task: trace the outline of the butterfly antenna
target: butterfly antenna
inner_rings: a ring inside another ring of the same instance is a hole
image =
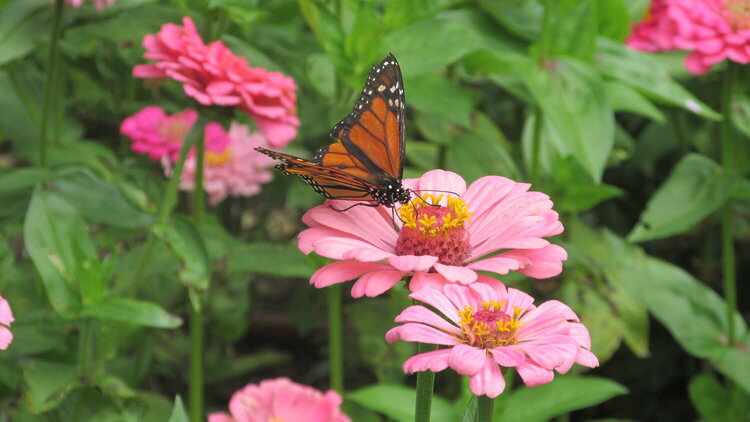
[[[344,212],[349,210],[357,206],[376,207],[380,206],[376,202],[375,204],[367,203],[356,203],[344,209],[338,209],[333,206],[329,204],[328,205],[329,207],[335,211],[340,212]]]

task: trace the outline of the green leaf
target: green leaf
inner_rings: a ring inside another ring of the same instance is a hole
[[[321,95],[326,98],[332,99],[336,92],[335,83],[335,69],[332,62],[327,56],[320,54],[312,54],[307,57],[307,76],[311,86]]]
[[[91,223],[103,223],[118,227],[131,229],[147,227],[153,220],[153,216],[139,211],[129,202],[125,198],[118,188],[106,182],[87,169],[78,167],[66,169],[60,173],[53,183],[54,189],[72,204],[76,205],[80,213]]]
[[[344,32],[337,20],[329,11],[312,0],[298,0],[301,13],[317,38],[318,42],[341,74],[352,74],[351,66],[344,51],[344,41],[345,37]]]
[[[498,422],[525,422],[546,421],[574,410],[585,408],[601,403],[613,397],[627,393],[627,388],[611,380],[595,377],[561,376],[557,375],[553,382],[533,388],[525,387],[513,392],[506,402],[501,412],[496,414],[494,420]]]
[[[36,190],[33,194],[28,208],[24,225],[24,239],[26,248],[40,276],[50,302],[58,313],[66,317],[72,317],[80,307],[80,301],[75,291],[77,282],[78,254],[89,258],[96,259],[95,249],[89,238],[86,225],[74,207],[55,193],[43,190]]]
[[[707,422],[739,422],[746,421],[750,407],[750,397],[741,390],[734,388],[726,388],[720,384],[718,380],[709,374],[703,373],[694,377],[688,386],[688,390],[691,401],[699,412],[702,418]]]
[[[190,220],[181,216],[174,216],[171,224],[159,225],[154,227],[154,233],[177,254],[183,264],[179,273],[181,281],[186,285],[194,287],[200,290],[207,290],[210,277],[210,263],[203,239]]]
[[[449,81],[444,77],[434,74],[426,74],[411,80],[409,84],[409,105],[420,111],[434,115],[457,123],[465,127],[469,127],[471,123],[471,115],[476,98],[475,92],[464,88]]]
[[[183,403],[181,397],[177,394],[175,401],[173,409],[168,422],[189,422],[189,420]]]
[[[29,190],[38,184],[50,180],[55,173],[51,170],[39,167],[24,167],[10,170],[6,173],[0,175],[0,195],[22,191]]]
[[[78,369],[76,364],[66,364],[37,360],[31,362],[24,372],[24,379],[26,388],[25,395],[25,401],[32,413],[39,414],[56,408],[70,392],[79,386],[78,381]]]
[[[414,405],[416,398],[416,393],[413,389],[401,385],[389,384],[378,384],[361,388],[346,395],[346,399],[358,404],[363,407],[380,413],[399,422],[414,422]],[[431,422],[453,422],[457,420],[458,416],[452,405],[445,400],[437,396],[433,396],[431,418]]]
[[[80,313],[80,317],[91,317],[106,320],[118,321],[143,326],[161,328],[178,328],[182,323],[182,319],[169,313],[159,306],[153,303],[127,298],[105,298],[95,304],[83,308]]]
[[[502,133],[485,114],[476,113],[471,130],[457,135],[449,147],[446,159],[446,167],[459,173],[469,182],[488,175],[500,175],[516,179],[520,174],[508,149],[510,144]]]
[[[628,241],[641,242],[666,237],[686,231],[720,208],[730,196],[735,182],[734,176],[724,173],[720,166],[707,157],[697,154],[689,154],[679,162],[663,185],[659,188],[649,200],[639,222],[628,236]]]
[[[35,41],[37,35],[47,29],[47,16],[39,13],[40,5],[26,0],[18,0],[10,2],[4,2],[0,16],[0,66],[20,58],[33,51],[37,45]]]
[[[720,119],[721,115],[717,113],[705,104],[701,102],[687,90],[671,79],[668,73],[646,53],[638,52],[611,40],[600,38],[598,42],[598,50],[596,59],[594,63],[602,74],[630,86],[649,98],[662,103],[676,106],[710,119]]]
[[[563,0],[557,2],[551,15],[551,24],[549,30],[551,49],[550,54],[554,57],[560,56],[573,58],[588,62],[592,59],[596,48],[597,30],[597,22],[592,10],[592,6],[596,1]]]
[[[598,31],[599,35],[613,40],[617,42],[623,42],[628,36],[630,32],[630,20],[628,4],[625,0],[598,0],[596,5],[598,25]]]
[[[433,73],[441,68],[454,62],[466,54],[479,48],[482,38],[472,28],[458,22],[444,19],[435,18],[414,23],[396,30],[388,34],[383,41],[383,45],[398,58],[404,77],[406,87],[410,87],[413,79],[426,73]],[[410,95],[407,90],[406,97]]]
[[[663,113],[649,101],[645,98],[635,89],[628,85],[613,81],[607,81],[606,86],[607,94],[610,99],[614,111],[626,111],[642,115],[650,118],[658,122],[664,122],[665,118]]]
[[[463,410],[459,422],[475,422],[476,413],[477,409],[477,396],[472,395]]]
[[[543,6],[537,0],[479,0],[479,6],[485,11],[494,19],[508,30],[517,35],[528,40],[536,40],[539,36],[543,12]]]
[[[577,159],[594,181],[599,182],[614,142],[614,122],[612,110],[606,94],[605,85],[593,69],[582,63],[565,59],[553,61],[549,66],[541,67],[533,60],[518,61],[512,65],[516,76],[522,80],[541,108],[544,116],[559,134],[557,146],[562,156],[572,155]]]
[[[227,269],[228,273],[237,272],[254,272],[264,274],[289,277],[309,278],[315,270],[304,255],[300,252],[294,243],[286,244],[259,242],[255,243],[242,245],[234,249],[230,254],[227,261]]]

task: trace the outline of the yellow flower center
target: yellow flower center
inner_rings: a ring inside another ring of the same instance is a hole
[[[471,346],[486,349],[510,345],[517,343],[516,331],[523,326],[519,319],[523,310],[514,306],[512,314],[501,310],[505,303],[491,301],[483,304],[483,308],[475,313],[473,306],[466,306],[463,310],[459,311],[462,333],[455,336],[461,342]]]
[[[228,147],[225,150],[219,153],[208,151],[205,154],[205,165],[213,167],[220,166],[227,162],[231,157],[231,153]]]
[[[750,1],[746,0],[724,0],[723,4],[723,8],[729,15],[727,17],[733,29],[737,30],[750,29]]]

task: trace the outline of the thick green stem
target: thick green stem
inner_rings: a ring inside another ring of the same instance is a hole
[[[57,69],[57,48],[60,35],[62,17],[65,5],[63,0],[59,0],[55,2],[52,27],[50,37],[49,52],[47,61],[43,99],[42,112],[40,124],[39,165],[43,167],[47,165],[47,150],[49,142],[48,137],[48,126],[50,118],[52,98],[55,91],[54,86]]]
[[[343,347],[342,318],[342,307],[341,303],[342,299],[341,287],[340,283],[327,288],[328,296],[329,337],[329,352],[330,382],[331,388],[343,394]]]
[[[477,409],[476,422],[493,422],[494,399],[490,398],[486,396],[477,396]]]
[[[190,148],[202,134],[203,130],[202,118],[192,129],[183,143],[178,160],[174,167],[163,198],[157,211],[156,219],[149,232],[147,239],[135,270],[127,288],[129,296],[135,296],[137,289],[151,255],[150,253],[155,239],[153,228],[166,222],[176,202],[177,198],[180,176],[183,170],[185,161]]]
[[[417,373],[415,413],[415,422],[430,422],[431,404],[432,400],[435,376],[435,373],[430,371],[425,371]],[[420,343],[418,353],[425,353],[438,350],[438,345]]]
[[[731,198],[723,207],[721,217],[722,257],[724,295],[727,303],[727,336],[729,344],[735,344],[735,314],[737,310],[735,256],[732,221]],[[737,149],[734,133],[732,108],[734,92],[738,88],[736,82],[739,69],[739,65],[729,61],[724,77],[722,105],[722,111],[724,119],[721,126],[721,159],[724,172],[734,172],[735,152]]]
[[[191,422],[199,422],[203,420],[203,335],[203,326],[202,307],[191,306],[190,321],[190,330],[191,348],[189,374],[189,418]],[[202,296],[198,293],[198,297]]]

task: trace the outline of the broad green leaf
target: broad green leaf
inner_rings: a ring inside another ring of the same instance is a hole
[[[56,408],[65,398],[69,393],[79,386],[78,379],[78,367],[74,364],[66,364],[39,360],[35,360],[29,364],[24,371],[25,391],[25,401],[32,413],[39,414]]]
[[[446,167],[459,173],[469,182],[488,175],[501,175],[506,177],[515,178],[519,177],[519,172],[507,148],[509,143],[504,136],[489,118],[482,114],[476,114],[471,130],[455,136],[446,156]]]
[[[335,70],[332,62],[327,56],[320,54],[310,54],[307,59],[307,76],[311,85],[318,93],[324,97],[332,100],[336,92]]]
[[[462,412],[459,422],[475,422],[475,418],[477,409],[477,396],[472,396],[467,403]]]
[[[553,57],[569,57],[588,62],[592,59],[596,48],[597,30],[597,22],[592,9],[596,1],[562,0],[556,3],[552,11],[549,32],[551,50],[549,54]]]
[[[607,97],[604,83],[590,66],[571,60],[561,59],[551,62],[548,66],[540,67],[538,63],[532,60],[518,61],[512,65],[516,76],[522,80],[541,108],[544,116],[559,134],[558,140],[562,143],[556,146],[563,156],[574,155],[594,181],[599,182],[614,142],[614,121],[611,106]]]
[[[739,422],[746,421],[748,417],[748,410],[750,410],[750,398],[746,393],[741,390],[730,387],[726,388],[720,384],[718,380],[709,374],[701,373],[694,377],[690,382],[688,390],[691,401],[699,412],[702,418],[707,422]]]
[[[38,69],[32,66],[25,66],[17,65],[20,69],[11,69],[7,71],[0,71],[0,119],[0,130],[6,138],[12,140],[14,147],[14,152],[32,163],[36,163],[39,155],[38,150],[39,135],[38,122],[39,111],[41,107],[42,89],[44,78]]]
[[[697,154],[690,154],[681,160],[665,182],[654,194],[647,203],[645,211],[641,215],[639,222],[628,236],[628,241],[641,242],[666,237],[683,232],[691,228],[721,207],[729,197],[733,189],[735,178],[731,175],[724,173],[720,167],[708,157]]]
[[[454,122],[468,128],[471,124],[471,115],[476,98],[475,92],[462,87],[451,82],[445,78],[435,74],[427,74],[412,79],[409,84],[409,105],[422,112],[429,113]]]
[[[318,42],[331,60],[335,65],[340,74],[352,74],[351,66],[344,51],[344,42],[345,36],[343,30],[333,15],[324,7],[312,0],[298,0],[301,13],[317,38]]]
[[[598,50],[596,59],[594,63],[602,74],[630,86],[649,98],[662,103],[676,106],[710,119],[720,119],[721,116],[672,79],[663,68],[656,63],[647,53],[637,52],[621,44],[601,37],[598,42]]]
[[[189,420],[183,403],[181,397],[177,394],[175,401],[173,409],[168,422],[189,422]]]
[[[399,422],[414,422],[414,405],[416,398],[416,393],[413,389],[401,385],[389,384],[378,384],[361,388],[346,395],[346,399],[358,404],[363,407],[380,413]],[[431,422],[453,422],[458,419],[458,415],[449,402],[437,396],[433,396],[431,418]]]
[[[33,194],[26,216],[24,227],[24,239],[26,248],[40,276],[48,298],[54,309],[60,314],[66,317],[72,317],[80,306],[80,299],[76,293],[77,285],[77,267],[82,264],[77,261],[77,256],[84,256],[95,259],[96,254],[83,220],[74,207],[55,193],[43,190],[36,190]]]
[[[682,269],[664,261],[645,256],[641,253],[630,256],[618,272],[625,286],[631,293],[642,300],[656,319],[662,323],[686,352],[694,356],[706,359],[718,370],[746,391],[750,393],[750,341],[745,321],[737,312],[734,316],[736,336],[741,343],[733,347],[726,344],[727,321],[726,302],[709,287],[705,286]]]
[[[79,165],[84,166],[96,173],[97,175],[109,178],[111,174],[113,163],[117,163],[118,159],[110,149],[100,143],[82,141],[78,142],[71,142],[64,145],[54,145],[49,148],[49,160],[51,165],[56,166],[74,166]]]
[[[532,388],[524,387],[513,392],[500,412],[496,413],[494,420],[498,422],[543,422],[565,414],[574,410],[585,408],[604,402],[613,397],[627,393],[627,388],[611,380],[595,377],[565,376],[557,375],[551,383]]]
[[[200,290],[207,290],[210,276],[210,263],[203,239],[191,221],[181,216],[174,216],[171,224],[159,225],[154,227],[154,233],[176,253],[182,262],[182,267],[179,273],[181,281],[188,286],[194,287]]]
[[[613,40],[617,42],[622,42],[627,38],[630,32],[630,19],[628,5],[630,1],[620,0],[597,0],[596,11],[597,9],[598,31],[599,35]]]
[[[0,10],[0,55],[0,65],[7,63],[20,58],[33,51],[37,46],[35,39],[38,34],[46,29],[49,24],[47,20],[48,16],[38,13],[41,5],[27,0],[17,0],[4,3]]]
[[[117,227],[134,229],[146,227],[153,221],[153,217],[136,209],[133,205],[126,200],[118,188],[106,182],[85,168],[70,168],[61,172],[53,183],[54,188],[62,196],[77,207],[79,212],[91,223],[103,223]]]
[[[466,54],[477,49],[482,41],[482,37],[469,27],[458,22],[444,19],[435,18],[414,23],[396,30],[388,34],[383,41],[382,45],[387,47],[398,59],[405,79],[407,102],[409,94],[408,89],[413,79],[426,73],[433,73],[441,68],[454,62]]]
[[[310,264],[307,259],[297,248],[295,244],[263,243],[255,243],[242,245],[234,249],[228,257],[227,272],[254,272],[264,274],[291,277],[309,278],[315,270]]]
[[[51,170],[39,167],[24,167],[11,170],[0,175],[0,195],[28,190],[40,183],[50,180],[55,173]]]
[[[555,162],[554,171],[555,190],[548,192],[555,200],[555,206],[557,210],[575,212],[588,210],[603,201],[623,195],[624,191],[614,186],[603,184],[597,184],[591,180],[578,162],[572,157],[560,158]]]
[[[606,86],[607,94],[611,102],[614,111],[626,111],[642,115],[650,118],[658,122],[664,122],[665,118],[663,113],[649,101],[645,98],[636,90],[629,85],[625,85],[619,82],[611,81],[607,81]]]
[[[83,308],[80,313],[80,317],[89,317],[122,322],[143,326],[161,328],[178,328],[182,323],[181,318],[173,315],[154,303],[125,298],[105,298],[95,304]]]
[[[528,40],[535,40],[538,38],[541,26],[543,11],[543,7],[540,2],[533,0],[479,0],[479,6],[498,22],[511,32]]]
[[[111,374],[104,374],[96,380],[96,386],[102,390],[106,394],[113,397],[125,399],[132,399],[137,397],[137,392],[128,385],[123,379]]]

